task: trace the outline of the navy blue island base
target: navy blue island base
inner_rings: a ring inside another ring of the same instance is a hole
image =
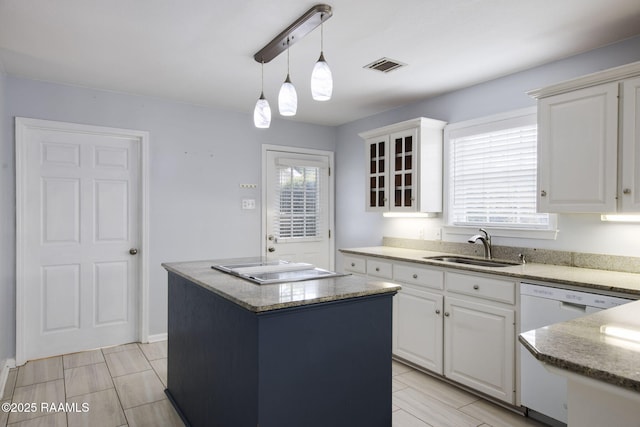
[[[260,312],[253,312],[173,272],[169,272],[168,305],[168,360],[167,393],[186,423],[194,427],[328,427],[391,427],[391,386],[392,292]]]

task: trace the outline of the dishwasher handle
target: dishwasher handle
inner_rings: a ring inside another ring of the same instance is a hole
[[[574,303],[572,302],[560,301],[561,310],[562,309],[572,311],[577,311],[582,313],[586,313],[586,310],[587,306],[583,304]]]

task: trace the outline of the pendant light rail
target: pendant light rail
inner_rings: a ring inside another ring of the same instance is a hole
[[[332,16],[332,7],[326,4],[317,4],[311,8],[289,26],[254,55],[254,59],[259,63],[268,63],[292,45],[312,31]]]

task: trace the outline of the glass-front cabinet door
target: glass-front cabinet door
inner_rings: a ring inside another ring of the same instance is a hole
[[[416,210],[417,187],[416,182],[417,156],[416,129],[411,129],[406,131],[395,133],[390,136],[391,152],[393,153],[390,165],[391,187],[392,205],[391,209],[397,211],[412,211]]]
[[[388,184],[387,179],[388,173],[389,143],[389,139],[387,135],[368,139],[366,148],[367,152],[367,211],[383,211],[388,210]]]

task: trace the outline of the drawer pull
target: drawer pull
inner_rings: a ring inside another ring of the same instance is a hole
[[[475,290],[478,290],[479,289],[479,285],[475,284],[477,285],[473,285],[473,289]]]
[[[435,312],[438,316],[440,314],[440,310],[438,309],[436,309]]]
[[[351,264],[351,267],[355,267],[355,263],[353,261]]]
[[[376,272],[379,272],[380,270],[379,266],[378,268],[377,266],[375,269]]]
[[[415,279],[419,278],[418,277],[418,275],[414,273],[412,277]]]
[[[446,312],[444,313],[445,317],[449,317],[450,313],[449,315],[449,312]]]

